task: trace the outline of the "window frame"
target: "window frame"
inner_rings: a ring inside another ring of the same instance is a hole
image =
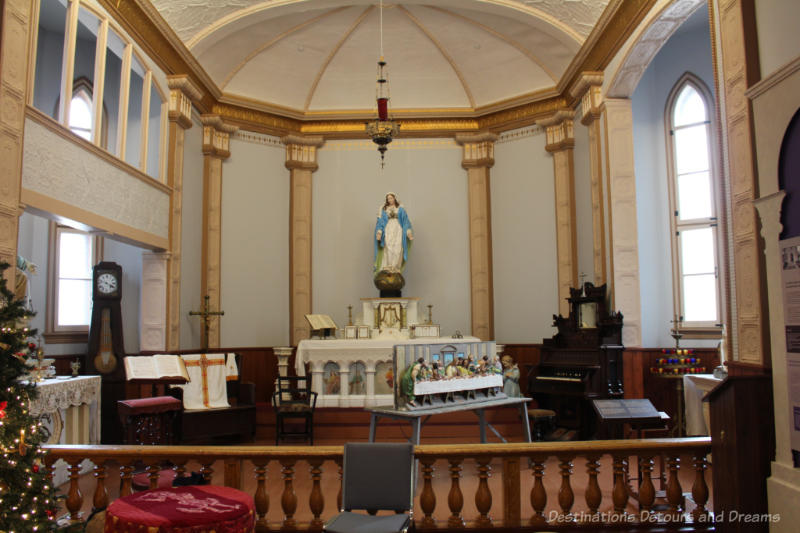
[[[64,232],[88,234],[93,240],[92,265],[96,265],[103,258],[103,238],[86,231],[52,221],[50,221],[48,235],[48,261],[47,294],[44,339],[49,344],[59,344],[84,343],[88,342],[88,334],[89,326],[61,326],[57,325],[59,273],[59,253],[60,235]]]
[[[108,134],[107,115],[103,101],[104,83],[97,83],[97,91],[93,90],[92,83],[87,81],[93,99],[92,104],[94,123],[90,142],[107,151],[116,159],[138,170],[157,182],[165,183],[167,172],[168,108],[169,100],[156,77],[163,76],[163,71],[157,76],[150,57],[140,52],[129,35],[125,32],[106,14],[84,0],[69,0],[66,13],[64,37],[64,50],[74,50],[77,36],[78,15],[81,8],[97,17],[101,24],[96,45],[94,79],[105,80],[105,56],[109,29],[113,31],[125,45],[120,84],[119,107],[117,122],[116,154],[108,149]],[[160,129],[158,143],[158,156],[157,175],[148,175],[146,155],[148,140],[147,122],[144,116],[149,108],[144,90],[142,97],[142,103],[139,164],[133,165],[125,161],[125,137],[127,133],[129,75],[132,59],[135,55],[145,73],[146,83],[143,83],[143,90],[154,84],[161,97]],[[72,133],[69,123],[69,109],[74,91],[78,86],[80,78],[71,83],[66,82],[74,71],[75,55],[64,53],[62,60],[62,78],[55,104],[55,120]],[[42,0],[35,0],[32,39],[31,58],[32,64],[36,65],[40,5]],[[33,106],[33,97],[36,80],[36,69],[32,67],[29,77],[30,94],[28,104]],[[100,135],[96,135],[98,114],[101,118]],[[102,112],[98,113],[98,108],[102,108]]]
[[[720,170],[716,129],[714,125],[716,121],[715,104],[712,94],[701,78],[687,71],[680,77],[671,90],[666,102],[664,119],[667,162],[667,179],[670,214],[669,215],[672,270],[673,313],[674,329],[686,338],[722,338],[726,313],[726,304],[723,286],[725,264],[722,260],[723,243],[719,225],[720,201]],[[708,168],[712,216],[705,218],[679,220],[678,201],[678,178],[674,130],[674,114],[679,96],[686,86],[691,86],[698,94],[705,104],[706,114],[705,122],[708,153]],[[681,231],[711,227],[714,241],[714,258],[715,266],[717,321],[684,321],[684,278],[682,268]]]

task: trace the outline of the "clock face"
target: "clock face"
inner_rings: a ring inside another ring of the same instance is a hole
[[[97,288],[98,292],[102,294],[107,295],[115,293],[118,289],[118,281],[115,275],[111,273],[106,272],[101,274],[97,278]]]

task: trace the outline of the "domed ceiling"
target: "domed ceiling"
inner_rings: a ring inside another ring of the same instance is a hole
[[[392,114],[399,116],[426,113],[469,115],[554,95],[558,82],[597,23],[610,0],[411,0],[383,5],[383,51],[387,62]],[[376,64],[380,53],[379,8],[375,0],[152,0],[153,4],[223,93],[222,100],[278,111],[291,116],[324,118],[362,115],[375,107]]]

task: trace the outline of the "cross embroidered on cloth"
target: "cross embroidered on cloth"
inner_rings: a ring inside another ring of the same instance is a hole
[[[235,354],[227,354],[227,362],[225,354],[186,354],[182,355],[190,380],[187,384],[179,386],[183,389],[183,397],[184,409],[188,410],[230,407],[227,398],[227,388],[226,381],[232,377],[236,379],[238,373],[235,361]]]
[[[185,361],[185,365],[187,369],[193,367],[200,367],[201,372],[202,386],[201,384],[202,391],[203,405],[210,409],[209,396],[208,369],[213,366],[225,365],[225,361],[222,359],[209,359],[205,354],[201,354],[199,360],[193,361]]]

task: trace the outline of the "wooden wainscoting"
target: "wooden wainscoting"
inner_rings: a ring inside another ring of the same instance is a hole
[[[677,380],[660,377],[651,373],[651,367],[657,366],[657,360],[665,356],[660,348],[624,349],[623,356],[625,398],[646,398],[650,400],[657,410],[666,412],[674,420],[676,419],[678,400]],[[706,366],[706,373],[712,373],[714,368],[720,364],[719,353],[716,348],[695,348],[695,356],[701,359],[702,366]]]

